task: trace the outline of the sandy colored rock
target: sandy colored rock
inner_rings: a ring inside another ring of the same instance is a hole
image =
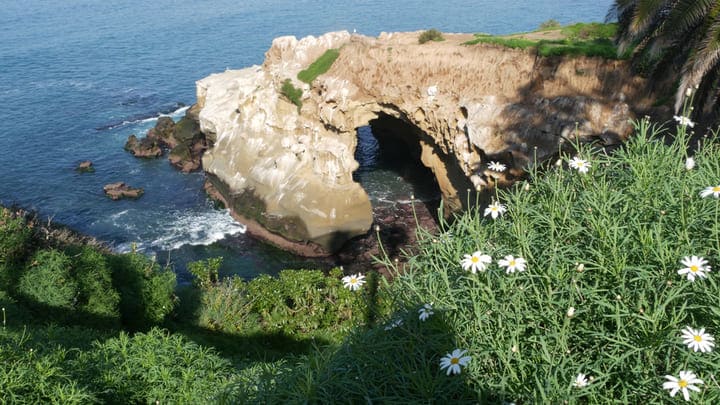
[[[79,163],[77,167],[76,166],[76,171],[80,172],[81,173],[91,173],[95,171],[92,161],[87,160]]]
[[[108,184],[103,187],[104,192],[107,196],[113,200],[117,200],[125,198],[131,198],[135,199],[140,197],[145,191],[141,188],[134,188],[129,186],[123,182],[117,182]]]
[[[356,129],[376,121],[403,122],[412,126],[421,150],[421,161],[434,172],[441,189],[445,206],[450,211],[463,208],[469,190],[485,190],[498,184],[506,184],[523,174],[523,168],[556,154],[562,146],[589,137],[624,138],[632,131],[628,120],[652,105],[643,80],[630,74],[628,62],[582,57],[539,57],[530,50],[515,50],[492,45],[461,46],[471,35],[444,34],[446,41],[417,44],[418,33],[384,33],[375,38],[334,31],[317,38],[280,37],[274,40],[263,65],[211,75],[197,82],[197,101],[200,129],[216,143],[203,156],[203,168],[224,186],[216,185],[234,211],[286,239],[299,243],[311,242],[333,252],[347,239],[366,232],[374,219],[367,193],[351,178],[358,165],[353,156],[357,142]],[[340,55],[328,72],[308,85],[297,80],[297,74],[330,48],[340,48]],[[301,110],[279,93],[286,78],[303,91]],[[508,165],[509,171],[499,178],[492,177],[486,167],[492,159]]]

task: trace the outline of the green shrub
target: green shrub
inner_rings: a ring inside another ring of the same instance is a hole
[[[13,289],[20,276],[22,267],[22,263],[30,250],[32,232],[22,217],[13,215],[9,209],[0,206],[0,289]]]
[[[301,111],[302,105],[302,100],[301,100],[303,92],[302,89],[295,88],[290,79],[286,79],[283,83],[281,90],[281,94],[287,98],[291,102],[297,106],[298,113]]]
[[[637,134],[620,150],[611,155],[593,152],[587,146],[561,158],[566,167],[552,167],[543,174],[530,167],[530,180],[497,192],[496,197],[508,210],[494,221],[479,207],[458,216],[452,225],[443,222],[440,234],[421,234],[417,255],[410,258],[411,269],[394,280],[391,292],[403,303],[396,311],[405,324],[389,331],[374,329],[355,337],[312,367],[292,385],[281,384],[284,395],[297,398],[300,392],[321,403],[342,391],[347,402],[380,400],[430,403],[437,398],[476,403],[669,403],[672,399],[662,387],[666,375],[678,376],[680,370],[693,370],[705,383],[690,398],[699,403],[719,403],[720,387],[713,381],[720,369],[720,353],[716,350],[706,353],[694,352],[683,343],[682,330],[687,327],[704,328],[715,337],[720,330],[720,288],[715,271],[693,281],[678,273],[686,256],[703,256],[715,270],[720,260],[720,198],[699,196],[702,191],[720,184],[720,144],[708,142],[695,152],[696,168],[686,170],[687,136],[681,127],[672,146],[663,141],[662,132],[644,120],[637,123]],[[456,348],[467,349],[471,360],[460,375],[448,376],[440,367],[440,358]],[[461,268],[462,257],[479,251],[494,258],[486,270],[472,273]],[[508,255],[527,259],[527,269],[509,273],[497,262]],[[425,323],[417,320],[420,305],[432,302],[435,314]],[[566,165],[576,156],[592,164],[587,174]],[[585,387],[573,386],[580,372],[591,378]]]
[[[211,258],[194,262],[188,263],[188,271],[195,276],[193,284],[199,288],[204,289],[217,284],[219,277],[219,270],[222,264],[223,257],[216,258]]]
[[[371,297],[366,291],[352,292],[344,288],[341,280],[342,274],[339,269],[335,269],[327,276],[320,271],[304,270],[287,270],[280,272],[279,277],[261,275],[247,283],[238,278],[227,278],[221,282],[202,289],[200,308],[196,314],[199,326],[212,330],[218,330],[234,334],[249,334],[258,332],[300,337],[313,335],[317,333],[336,338],[343,336],[354,326],[366,323],[387,308],[388,302],[383,298],[381,293]],[[207,274],[209,270],[200,270],[199,267],[213,267],[220,264],[201,261],[191,265],[195,273]]]
[[[161,322],[173,310],[176,300],[174,293],[176,282],[176,275],[168,268],[162,268],[154,261],[141,254],[133,252],[125,254],[114,255],[109,258],[109,262],[113,276],[113,285],[120,295],[119,308],[123,324],[134,329],[142,329]]]
[[[539,30],[546,30],[555,29],[561,27],[561,25],[557,20],[553,19],[549,19],[541,23],[539,27]]]
[[[118,337],[95,343],[93,350],[80,357],[73,365],[76,370],[82,370],[82,380],[95,389],[102,401],[109,403],[196,403],[210,403],[217,394],[223,390],[232,374],[233,369],[230,362],[219,357],[213,350],[201,347],[180,337],[155,328],[146,333],[139,333],[132,336],[122,332]]]
[[[119,293],[114,288],[112,282],[112,273],[106,259],[105,255],[90,247],[82,247],[79,252],[72,257],[73,262],[74,275],[77,281],[80,293],[79,300],[79,308],[87,313],[102,317],[115,318],[119,318],[119,310],[118,306],[120,301]]]
[[[419,44],[423,44],[429,41],[443,41],[444,39],[441,32],[436,29],[431,29],[429,30],[424,31],[419,35],[418,40]]]
[[[18,336],[8,336],[4,331],[0,333],[0,352],[3,364],[0,368],[0,391],[2,395],[1,403],[34,404],[45,403],[68,404],[83,404],[97,402],[97,397],[85,386],[74,379],[71,373],[65,366],[75,352],[56,346],[50,348],[46,341],[41,345],[29,345],[25,334]]]
[[[327,72],[340,54],[339,49],[330,49],[325,52],[307,68],[299,72],[297,76],[298,79],[306,83],[311,84],[318,76]]]
[[[54,249],[38,251],[31,259],[19,282],[18,289],[19,293],[33,302],[50,306],[56,308],[74,309],[79,292],[78,285],[71,273],[71,259],[63,253]]]

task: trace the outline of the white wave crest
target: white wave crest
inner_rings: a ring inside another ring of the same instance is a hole
[[[230,215],[228,210],[209,210],[200,212],[194,211],[173,212],[154,221],[149,221],[143,226],[134,223],[131,230],[141,234],[147,234],[147,236],[138,241],[119,244],[115,249],[121,252],[130,252],[134,246],[137,251],[144,252],[163,250],[174,250],[186,245],[209,245],[230,236],[246,232],[246,226],[235,221]],[[123,227],[122,224],[115,222],[114,226]]]

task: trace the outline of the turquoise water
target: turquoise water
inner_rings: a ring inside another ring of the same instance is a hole
[[[552,17],[562,23],[603,20],[611,0],[463,1],[338,1],[331,3],[310,0],[245,2],[237,0],[209,0],[200,2],[123,0],[104,2],[89,0],[26,0],[3,2],[0,17],[0,105],[3,128],[0,132],[0,162],[4,171],[0,185],[0,202],[29,208],[106,242],[119,251],[127,250],[135,242],[143,251],[174,262],[182,278],[186,261],[220,255],[227,259],[223,271],[250,277],[259,273],[274,273],[283,268],[303,266],[304,261],[248,239],[225,211],[215,210],[202,191],[203,174],[179,174],[163,159],[147,161],[135,159],[122,149],[128,134],[143,134],[161,113],[181,117],[185,106],[195,102],[195,81],[212,73],[261,63],[273,38],[282,35],[304,36],[344,29],[374,36],[383,31],[407,31],[434,28],[449,32],[484,32],[498,34],[530,30]],[[102,194],[102,185],[119,180],[146,189],[146,194],[138,201],[111,201]],[[97,168],[94,174],[77,174],[73,169],[79,161],[91,159]],[[382,168],[376,175],[384,186],[397,180],[398,176]],[[368,190],[375,200],[383,200],[387,190]]]

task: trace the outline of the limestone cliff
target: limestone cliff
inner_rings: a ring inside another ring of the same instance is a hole
[[[421,146],[421,161],[435,173],[447,207],[460,210],[468,189],[481,190],[503,181],[486,175],[486,163],[496,159],[511,166],[508,176],[521,175],[523,167],[557,153],[560,144],[581,137],[600,136],[603,140],[622,139],[630,132],[629,119],[634,117],[635,109],[648,107],[650,100],[641,97],[642,79],[631,76],[627,62],[588,58],[542,58],[529,51],[487,45],[461,46],[471,35],[446,35],[446,41],[418,44],[417,33],[381,34],[377,39],[338,31],[317,38],[280,37],[274,40],[263,65],[211,75],[197,82],[197,98],[201,130],[216,141],[203,157],[203,165],[217,191],[241,220],[263,227],[262,236],[301,254],[323,254],[338,249],[348,238],[367,232],[372,222],[372,209],[364,189],[351,178],[358,165],[353,156],[357,141],[356,129],[375,120],[401,120],[415,129],[408,137]],[[308,85],[297,80],[297,74],[330,48],[340,48],[340,55],[329,71]],[[301,110],[279,93],[286,78],[303,90]]]

